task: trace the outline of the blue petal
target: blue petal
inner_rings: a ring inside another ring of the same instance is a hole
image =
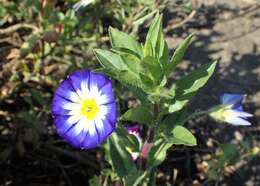
[[[230,104],[234,105],[231,107],[234,109],[242,110],[242,103],[244,95],[242,94],[233,94],[225,93],[221,98],[221,103],[224,104]]]
[[[108,117],[110,120],[111,121],[115,124],[113,125],[115,125],[117,118],[116,103],[111,104],[109,105],[111,110],[111,112],[109,112]]]
[[[90,91],[91,89],[95,89],[97,86],[98,91],[104,99],[99,103],[102,104],[106,104],[110,103],[115,102],[115,98],[113,92],[112,85],[112,81],[106,77],[100,74],[91,72],[93,73],[90,73],[89,87]]]
[[[106,99],[105,103],[102,103],[102,105],[111,104],[109,103],[114,103],[115,101],[114,92],[113,94],[112,87],[112,83],[110,83],[112,82],[108,83],[102,87],[99,91],[101,92],[101,96],[106,98],[105,101]]]
[[[54,121],[57,131],[60,136],[64,136],[64,135],[70,128],[78,123],[79,119],[71,119],[71,116],[61,115],[55,115],[54,117]]]
[[[60,85],[56,91],[55,94],[59,95],[59,96],[72,102],[77,102],[79,99],[79,97],[72,86],[70,82],[70,80],[67,79],[63,80],[60,84]]]
[[[78,92],[82,90],[81,85],[83,84],[87,84],[88,86],[89,82],[89,78],[90,72],[89,70],[79,70],[72,73],[72,74],[68,76],[68,78],[75,92],[80,93]]]
[[[102,142],[114,131],[115,127],[115,122],[113,122],[110,120],[106,118],[105,119],[101,119],[95,120],[95,123],[96,129],[99,135],[100,142]]]
[[[84,130],[84,128],[77,129],[79,128],[78,123],[77,123],[74,125],[65,132],[63,136],[65,140],[72,144],[75,147],[80,148],[82,147],[82,143],[87,133],[88,132]]]
[[[90,72],[90,87],[95,86],[99,87],[98,88],[98,89],[102,89],[102,87],[103,87],[107,84],[112,84],[110,79],[109,79],[101,74],[93,72]],[[112,91],[112,88],[109,90]]]
[[[88,132],[85,136],[82,142],[81,148],[88,149],[94,148],[95,147],[99,144],[100,144],[101,140],[100,142],[100,137],[98,132],[94,123],[92,123],[88,128]]]
[[[116,123],[117,114],[116,111],[116,103],[114,102],[109,104],[108,104],[104,106],[105,105],[99,106],[102,108],[100,109],[104,109],[101,107],[104,107],[107,111],[107,113],[105,117],[107,118],[114,123]]]
[[[56,94],[53,99],[52,104],[52,115],[69,115],[67,114],[71,111],[68,109],[64,109],[64,105],[69,104],[67,103],[72,103],[74,102],[70,102],[70,101],[63,98]]]

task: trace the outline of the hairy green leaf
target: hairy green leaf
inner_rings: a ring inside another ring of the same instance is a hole
[[[152,118],[153,118],[151,113],[149,109],[143,106],[141,106],[134,108],[130,109],[121,116],[121,118],[122,120],[136,122],[146,124],[148,125],[152,123]]]
[[[176,94],[184,96],[197,91],[199,89],[204,86],[212,75],[215,69],[217,62],[215,61],[216,62],[206,64],[201,67],[198,69],[193,71],[193,72],[186,76],[180,79],[176,84],[177,90]]]
[[[163,63],[167,63],[168,61],[168,47],[165,41],[163,33],[162,24],[162,15],[157,14],[152,23],[150,27],[147,35],[146,40],[144,47],[144,56],[151,56],[156,57]]]
[[[134,55],[130,54],[122,54],[121,56],[124,61],[124,62],[132,72],[136,74],[145,73],[145,69],[142,64],[141,60]]]
[[[135,165],[130,154],[128,153],[122,140],[121,141],[116,133],[114,133],[110,136],[109,141],[109,151],[112,163],[113,168],[114,168],[118,175],[118,176],[122,178],[128,175],[128,173],[136,169]]]
[[[191,43],[192,42],[193,34],[190,34],[177,48],[174,53],[171,59],[170,63],[167,64],[165,70],[166,75],[168,76],[171,72],[175,70],[177,65],[181,62],[187,49]]]
[[[142,48],[140,44],[131,36],[114,28],[110,27],[109,29],[109,33],[111,44],[113,49],[120,50],[124,51],[124,52],[133,54],[139,57],[140,58],[142,58],[143,54]]]
[[[128,69],[126,65],[120,55],[114,53],[110,51],[101,49],[95,49],[94,51],[96,56],[98,60],[101,64],[101,65],[107,69],[111,69],[119,71],[129,70]]]
[[[161,82],[163,78],[163,75],[162,68],[159,61],[155,58],[151,56],[146,56],[148,57],[145,57],[142,63],[142,64],[144,68],[145,70],[146,68],[146,74],[144,75],[151,77],[149,78],[153,80],[153,84],[155,85],[159,85]]]
[[[147,95],[140,87],[134,86],[130,84],[125,84],[126,87],[131,91],[132,91],[136,98],[140,100],[141,101],[143,105],[148,105]]]
[[[121,138],[124,142],[125,146],[129,148],[133,152],[139,152],[140,150],[140,145],[138,140],[135,135],[131,134],[129,134],[123,126],[118,126],[117,129],[117,133]]]
[[[134,171],[130,172],[128,176],[124,179],[124,185],[127,186],[138,186],[145,177],[146,176],[145,172],[138,170],[140,171]]]
[[[141,80],[137,72],[132,72],[136,69],[133,69],[134,65],[130,66],[129,65],[129,59],[122,58],[121,56],[115,53],[108,51],[109,50],[96,49],[94,51],[98,60],[104,68],[102,71],[108,74],[114,78],[118,80],[123,84],[125,85],[130,84],[130,85],[138,87],[142,89],[144,88],[142,84]],[[131,61],[134,63],[138,63],[135,60],[135,62]],[[136,70],[138,70],[137,67]]]
[[[194,146],[197,145],[197,142],[195,137],[194,136],[189,130],[182,126],[176,125],[178,126],[175,126],[171,133],[173,135],[167,139],[173,144],[178,145]]]
[[[175,89],[176,90],[175,95],[173,102],[169,107],[169,112],[172,113],[181,110],[196,93],[200,88],[204,86],[212,75],[215,69],[217,62],[213,62],[213,63],[206,64],[201,67],[193,72],[177,81]]]
[[[154,167],[157,166],[162,163],[165,159],[167,154],[167,150],[172,146],[172,144],[167,142],[164,140],[160,138],[157,140],[156,140],[154,144],[150,150],[148,154],[148,164],[150,167]]]

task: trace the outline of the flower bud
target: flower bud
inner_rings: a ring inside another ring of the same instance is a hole
[[[221,98],[221,105],[215,107],[210,110],[210,114],[209,115],[213,118],[218,121],[226,122],[236,126],[240,125],[247,126],[251,125],[251,123],[247,120],[248,118],[253,116],[253,115],[243,111],[242,106],[243,95],[235,94],[224,94]]]

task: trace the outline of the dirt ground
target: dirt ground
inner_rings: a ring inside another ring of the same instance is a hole
[[[171,49],[175,48],[180,41],[177,39],[182,33],[183,38],[187,33],[196,32],[196,39],[186,54],[186,60],[180,66],[180,71],[172,77],[174,78],[203,64],[211,62],[217,59],[219,60],[218,66],[215,74],[206,87],[201,90],[194,99],[191,109],[207,109],[218,102],[221,94],[226,92],[233,93],[242,93],[247,95],[244,106],[245,110],[253,114],[252,123],[252,127],[247,127],[219,126],[211,120],[206,118],[206,122],[210,125],[211,130],[215,131],[212,137],[223,142],[228,142],[237,130],[245,136],[249,135],[253,139],[253,143],[260,145],[260,121],[260,29],[260,2],[252,0],[203,0],[198,0],[197,4],[204,4],[196,13],[195,18],[186,24],[184,28],[175,30],[168,32],[167,41]],[[237,175],[233,175],[220,185],[232,185],[236,186],[243,185],[253,186],[260,185],[260,158],[258,157],[248,164],[242,167],[243,174]],[[205,131],[209,127],[201,126],[197,126],[201,123],[195,122],[195,125]],[[219,132],[217,128],[221,128]]]

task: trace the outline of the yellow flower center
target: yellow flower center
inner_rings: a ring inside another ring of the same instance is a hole
[[[81,109],[81,113],[85,116],[87,117],[87,119],[91,120],[95,119],[96,116],[100,109],[98,104],[96,100],[94,99],[87,99],[83,100],[81,105],[82,105]]]

